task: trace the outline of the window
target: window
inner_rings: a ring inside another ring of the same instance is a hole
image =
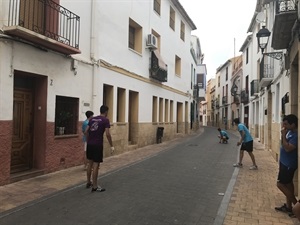
[[[20,1],[20,6],[19,13],[21,26],[37,33],[45,35],[57,41],[59,37],[59,28],[58,26],[60,17],[63,17],[64,15],[59,13],[60,11],[59,0],[53,0],[51,4],[46,1]],[[66,20],[70,20],[70,18],[62,18]],[[64,23],[64,20],[59,22]]]
[[[199,88],[202,89],[204,88],[204,74],[197,74],[197,83]]]
[[[184,42],[185,40],[185,24],[181,21],[180,37]]]
[[[103,86],[103,105],[105,105],[109,108],[107,117],[109,118],[110,122],[114,121],[113,116],[113,102],[114,90],[113,86],[105,84]]]
[[[60,135],[77,134],[78,115],[79,103],[79,99],[77,98],[68,97],[60,96],[56,96],[55,115],[55,135]]]
[[[152,122],[157,122],[157,97],[155,96],[153,96],[152,105]]]
[[[128,47],[133,50],[141,54],[142,52],[142,27],[134,21],[131,19],[129,19],[129,30],[128,43]]]
[[[175,32],[175,12],[173,8],[171,6],[170,8],[170,16],[169,21],[169,25]]]
[[[117,122],[125,122],[125,109],[126,107],[125,108],[126,102],[125,102],[126,100],[126,93],[125,89],[121,88],[118,88],[117,91]]]
[[[163,98],[159,98],[159,122],[163,122],[163,107],[164,103],[163,105],[164,101]]]
[[[179,76],[181,76],[181,58],[179,58],[176,54],[175,59],[175,74]]]
[[[157,41],[157,49],[160,53],[161,40],[161,37],[156,31],[152,29],[151,33],[156,37]]]
[[[226,77],[225,79],[227,82],[228,78],[228,67],[226,67]]]
[[[245,87],[247,94],[249,90],[249,75],[246,76],[245,85]]]
[[[173,120],[173,115],[174,111],[173,113],[174,107],[174,105],[173,100],[170,100],[170,121],[172,124]]]
[[[161,4],[161,0],[154,0],[154,10],[160,15]]]
[[[249,52],[248,47],[246,50],[246,64],[248,64],[248,60],[249,54],[248,56]]]
[[[165,99],[165,117],[164,121],[167,122],[169,122],[169,116],[168,118],[169,112],[169,100]]]

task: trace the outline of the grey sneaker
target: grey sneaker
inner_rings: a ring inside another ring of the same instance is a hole
[[[232,167],[236,167],[241,168],[243,165],[241,163],[237,163],[232,165],[234,166]]]
[[[257,170],[259,168],[255,165],[253,165],[248,169],[253,170]]]

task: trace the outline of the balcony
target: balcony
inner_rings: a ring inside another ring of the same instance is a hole
[[[240,103],[240,98],[238,94],[237,94],[233,96],[233,103],[238,104]]]
[[[250,92],[251,96],[255,96],[259,95],[259,83],[258,79],[254,79],[256,80],[252,80],[250,84],[250,89],[251,87]]]
[[[216,103],[216,107],[217,109],[221,106],[219,104],[219,100],[217,98]]]
[[[193,88],[193,99],[197,101],[198,101],[199,95],[199,86],[198,85],[194,85]]]
[[[157,50],[155,50],[151,52],[151,57],[150,72],[150,77],[160,82],[167,82],[168,78],[168,68],[164,61],[163,60],[160,54]]]
[[[227,96],[223,96],[222,99],[222,103],[223,105],[227,104]]]
[[[241,103],[248,104],[249,102],[249,94],[247,90],[242,90],[241,93]]]
[[[274,66],[271,64],[263,64],[263,60],[260,66],[260,81],[259,85],[262,89],[262,87],[266,87],[271,83],[274,78]]]
[[[43,48],[49,49],[66,55],[77,54],[82,53],[79,49],[80,19],[81,18],[77,15],[51,0],[9,0],[9,11],[7,21],[3,29],[5,34],[23,39],[27,41],[35,44]]]
[[[291,31],[295,22],[297,19],[297,5],[295,0],[277,0],[276,3],[276,12],[273,30],[272,40],[272,44],[271,45],[275,50],[288,48],[290,42],[292,38],[292,33]]]

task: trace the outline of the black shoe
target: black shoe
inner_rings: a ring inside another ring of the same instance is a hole
[[[296,216],[293,212],[289,212],[291,213],[288,213],[288,216],[291,218],[296,218]]]
[[[275,207],[275,210],[287,213],[292,213],[292,209],[288,208],[286,204],[283,204],[283,205],[279,207]]]
[[[99,187],[95,188],[92,188],[91,192],[103,192],[107,189],[104,188]]]
[[[91,187],[92,187],[92,182],[88,182],[86,185],[86,187],[87,189]]]

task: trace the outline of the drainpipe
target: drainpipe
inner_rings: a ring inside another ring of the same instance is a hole
[[[95,43],[96,39],[95,34],[95,22],[96,0],[91,0],[91,19],[90,38],[90,57],[93,64],[92,73],[92,100],[91,107],[95,114],[98,113],[99,109],[99,106],[97,110],[96,107],[98,94],[97,96],[97,88],[98,82],[96,81],[97,71],[98,64],[96,59],[95,58],[96,53],[95,50]]]

